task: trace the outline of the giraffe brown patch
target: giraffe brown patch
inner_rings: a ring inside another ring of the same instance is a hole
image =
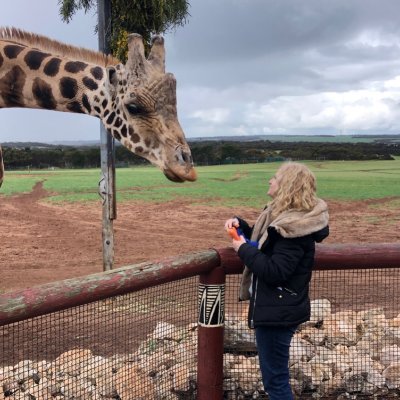
[[[121,134],[123,137],[127,137],[127,129],[126,125],[123,125],[121,129]]]
[[[142,146],[137,146],[135,149],[136,152],[139,153],[143,153],[144,150]]]
[[[78,101],[75,101],[68,103],[67,108],[70,111],[76,113],[84,113],[84,111],[81,106],[81,105]]]
[[[145,146],[149,148],[151,144],[151,140],[148,138],[146,138],[145,141]]]
[[[82,80],[83,84],[90,90],[96,90],[98,89],[98,85],[94,80],[90,78],[85,76]]]
[[[138,134],[136,133],[132,133],[131,135],[130,133],[131,140],[132,138],[133,143],[137,143],[140,142],[140,138]]]
[[[24,98],[22,92],[26,79],[26,75],[22,68],[18,66],[14,66],[4,77],[0,79],[0,92],[4,102],[7,107],[15,107],[24,105]]]
[[[103,79],[104,73],[103,74],[103,69],[100,67],[93,67],[90,71],[92,75],[96,80],[100,80]]]
[[[104,99],[101,105],[102,105],[103,109],[105,109],[108,103],[108,100],[106,99]]]
[[[99,116],[101,114],[101,110],[98,106],[94,106],[95,113],[96,112]]]
[[[59,72],[61,61],[61,59],[57,58],[51,58],[46,64],[44,68],[44,73],[47,75],[51,77],[54,77]]]
[[[105,117],[111,112],[107,109],[106,109],[103,114],[103,117]]]
[[[24,50],[24,47],[16,45],[6,45],[4,48],[4,54],[5,54],[7,58],[12,59],[16,58],[20,53],[20,52]]]
[[[106,121],[106,123],[111,125],[113,123],[115,116],[115,112],[112,112],[109,116]]]
[[[32,91],[33,95],[39,106],[46,109],[53,110],[56,108],[56,101],[53,95],[52,89],[50,85],[43,80],[39,78],[35,78],[34,82],[33,80]]]
[[[113,135],[115,138],[116,139],[120,141],[121,140],[121,136],[118,130],[117,129],[113,129]]]
[[[59,87],[61,92],[62,96],[69,99],[73,99],[76,96],[78,89],[77,81],[75,79],[68,77],[63,77],[60,81]]]
[[[72,73],[76,73],[81,72],[89,65],[85,63],[78,61],[68,61],[65,65],[64,67],[65,71]]]
[[[90,103],[86,94],[83,94],[82,99],[82,103],[84,107],[85,107],[89,114],[91,113],[91,107]]]
[[[39,69],[44,59],[50,55],[36,50],[31,50],[25,55],[24,60],[26,64],[31,70],[35,70]]]
[[[122,121],[121,118],[117,117],[114,124],[115,127],[118,128],[122,125]]]

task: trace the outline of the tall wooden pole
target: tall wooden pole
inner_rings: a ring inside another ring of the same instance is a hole
[[[99,192],[102,198],[102,230],[103,252],[103,270],[105,271],[113,269],[114,255],[114,241],[113,220],[116,219],[116,202],[115,179],[115,154],[114,139],[107,131],[101,122],[100,130],[101,166],[101,178],[99,184]],[[99,50],[107,54],[110,53],[109,39],[111,31],[111,0],[98,0],[98,36]]]

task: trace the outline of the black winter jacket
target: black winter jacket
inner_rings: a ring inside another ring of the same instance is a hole
[[[287,238],[280,235],[275,228],[270,226],[268,230],[268,237],[260,250],[247,243],[241,245],[238,251],[238,255],[253,274],[252,293],[250,301],[249,316],[248,320],[250,329],[260,326],[295,326],[309,320],[310,314],[309,285],[311,278],[315,252],[315,242],[320,242],[329,235],[329,227],[327,226],[313,233],[301,237]],[[243,220],[239,219],[240,227],[248,239],[251,235],[252,228]]]

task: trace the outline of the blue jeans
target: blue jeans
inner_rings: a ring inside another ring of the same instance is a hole
[[[289,380],[289,353],[290,343],[296,329],[296,327],[256,327],[255,332],[261,371],[265,391],[267,392],[270,400],[293,400],[293,396]]]

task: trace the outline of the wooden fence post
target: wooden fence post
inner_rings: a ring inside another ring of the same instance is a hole
[[[200,275],[199,292],[198,349],[198,360],[197,385],[198,389],[197,400],[221,400],[223,397],[223,355],[224,333],[224,313],[225,291],[225,272],[223,267],[219,266],[208,273]]]

